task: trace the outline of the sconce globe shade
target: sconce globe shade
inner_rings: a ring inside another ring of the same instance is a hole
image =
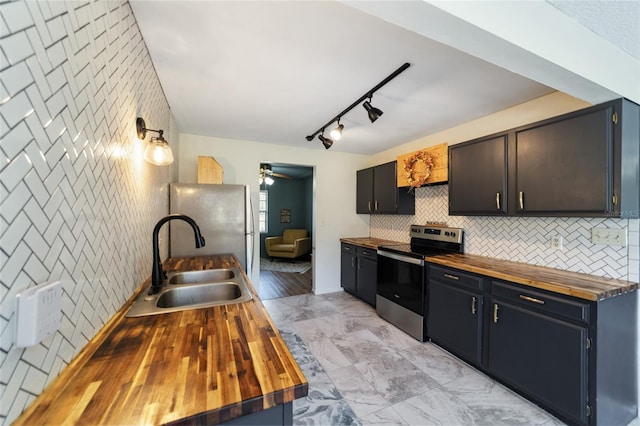
[[[173,163],[174,159],[171,148],[169,146],[166,141],[152,140],[147,145],[145,149],[144,155],[144,159],[148,162],[155,165],[162,166],[168,165]]]
[[[372,106],[369,101],[364,101],[363,106],[367,112],[369,118],[372,123],[376,121],[383,113],[380,109],[377,108]]]
[[[341,137],[344,127],[344,125],[340,124],[337,127],[331,130],[330,135],[333,140],[337,141],[341,139]]]

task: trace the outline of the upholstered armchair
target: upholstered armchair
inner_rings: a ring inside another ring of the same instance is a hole
[[[311,238],[307,236],[308,234],[306,229],[285,229],[282,236],[269,237],[265,238],[265,243],[267,254],[271,257],[289,258],[294,259],[310,252],[311,250]]]

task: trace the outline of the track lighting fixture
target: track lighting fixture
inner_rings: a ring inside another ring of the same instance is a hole
[[[156,130],[147,128],[144,120],[139,116],[136,120],[136,129],[138,138],[144,140],[146,136],[146,132],[150,131],[158,133],[158,137],[152,137],[150,141],[147,145],[144,152],[144,158],[146,161],[155,165],[163,166],[173,163],[174,159],[171,148],[169,147],[168,143],[163,136],[163,130]]]
[[[344,130],[344,125],[340,124],[340,122],[338,119],[338,126],[335,128],[331,130],[330,135],[333,140],[337,141],[341,139],[343,128]]]
[[[333,144],[334,142],[332,139],[324,137],[323,133],[322,135],[321,133],[319,136],[318,134],[318,139],[322,142],[325,148],[325,149],[329,149]]]
[[[367,112],[369,118],[372,123],[376,121],[383,113],[380,109],[374,107],[370,104],[371,98],[369,98],[369,101],[364,101],[363,106]]]
[[[330,120],[323,126],[311,134],[306,137],[307,141],[312,141],[317,134],[319,139],[328,150],[333,144],[334,140],[340,140],[344,126],[340,122],[341,118],[347,113],[362,102],[365,101],[362,105],[365,109],[371,122],[375,122],[384,112],[370,104],[371,100],[374,93],[393,79],[409,67],[409,62],[404,64],[358,99],[356,101]],[[324,130],[334,122],[338,122],[338,126],[330,132],[331,138],[324,137]]]

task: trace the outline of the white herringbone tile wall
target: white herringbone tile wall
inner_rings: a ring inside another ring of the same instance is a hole
[[[445,222],[450,226],[464,228],[464,253],[481,255],[595,275],[638,282],[640,260],[638,255],[640,238],[638,230],[640,220],[636,219],[590,218],[506,217],[472,217],[448,215],[448,185],[416,188],[416,215],[409,216],[371,215],[371,236],[379,238],[408,242],[410,225],[430,222]],[[625,247],[594,245],[590,240],[592,227],[619,228],[627,228],[629,245]],[[554,250],[550,248],[549,239],[552,234],[562,236],[564,240],[564,250]]]
[[[151,232],[156,221],[168,211],[166,187],[169,180],[169,168],[152,166],[142,160],[143,143],[135,135],[135,116],[144,116],[149,128],[169,130],[170,111],[128,1],[82,1],[15,1],[0,3],[0,280],[2,295],[0,310],[0,383],[1,387],[0,422],[10,424],[88,342],[151,272]],[[15,294],[29,287],[62,279],[64,290],[61,329],[40,344],[26,349],[14,348]]]

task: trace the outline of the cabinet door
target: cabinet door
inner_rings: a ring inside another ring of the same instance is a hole
[[[374,206],[373,190],[374,180],[374,168],[369,168],[357,171],[356,200],[356,214],[369,214],[373,212]]]
[[[449,148],[449,214],[480,215],[503,215],[507,213],[507,134],[487,139],[456,145]]]
[[[429,280],[427,335],[434,341],[461,358],[481,365],[483,296],[451,285]]]
[[[587,399],[587,329],[513,305],[492,299],[492,320],[490,326],[489,349],[489,370],[504,381],[514,386],[553,409],[577,422],[586,423]]]
[[[357,260],[355,246],[346,244],[342,244],[341,257],[341,286],[347,291],[355,295],[357,294],[356,279],[356,266]]]
[[[366,249],[362,249],[358,258],[357,283],[357,295],[365,302],[375,307],[376,298],[377,276],[377,266],[376,253],[372,250]]]
[[[522,214],[542,215],[548,213],[574,215],[605,215],[612,210],[612,161],[613,139],[612,120],[613,108],[609,107],[580,115],[526,129],[516,132],[516,185],[517,213]]]
[[[398,190],[396,182],[397,177],[396,166],[396,162],[390,162],[375,167],[373,176],[374,182],[373,188],[374,194],[374,209],[375,213],[384,214],[390,214],[397,213],[397,198]]]

